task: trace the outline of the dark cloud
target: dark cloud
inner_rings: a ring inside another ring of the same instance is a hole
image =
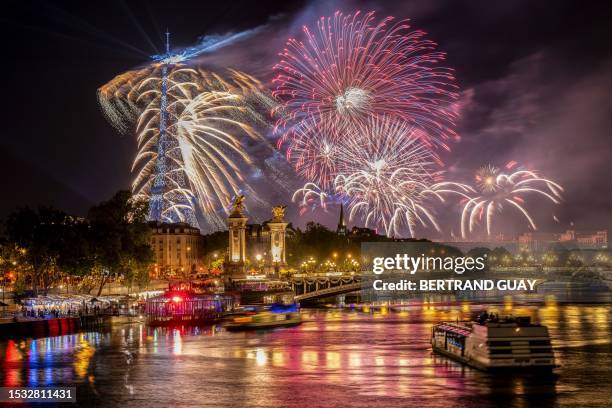
[[[612,187],[606,176],[612,169],[609,159],[612,149],[612,110],[612,98],[607,90],[612,84],[612,72],[610,62],[605,61],[587,70],[578,73],[564,65],[563,59],[552,50],[543,50],[511,63],[506,74],[498,78],[478,83],[464,91],[463,119],[459,128],[462,140],[447,157],[451,169],[448,173],[454,178],[469,180],[475,169],[488,162],[500,167],[513,160],[526,167],[538,171],[541,175],[557,181],[565,187],[564,202],[557,207],[535,197],[528,201],[529,209],[538,215],[540,230],[567,228],[572,221],[579,228],[589,229],[610,227],[610,206],[612,202]],[[550,217],[554,212],[560,220],[559,225]]]

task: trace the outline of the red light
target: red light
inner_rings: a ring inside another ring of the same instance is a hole
[[[174,303],[178,303],[182,302],[183,299],[181,297],[177,296],[173,296],[172,299],[172,300]]]

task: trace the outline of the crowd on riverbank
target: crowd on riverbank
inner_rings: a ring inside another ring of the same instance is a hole
[[[104,312],[107,308],[102,308],[98,305],[89,306],[84,304],[84,307],[78,308],[74,308],[70,306],[67,308],[56,308],[58,307],[46,308],[48,307],[33,309],[35,308],[22,307],[20,311],[15,314],[27,318],[37,318],[41,319],[48,318],[73,317],[79,317],[83,315],[97,315]]]

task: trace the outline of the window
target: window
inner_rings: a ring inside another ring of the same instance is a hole
[[[551,347],[543,347],[541,348],[531,348],[530,351],[532,353],[551,353],[553,352]]]
[[[512,349],[491,349],[490,352],[490,354],[512,354]]]
[[[511,346],[511,342],[509,341],[487,341],[487,343],[489,346],[496,347],[509,347]]]
[[[549,340],[530,340],[529,343],[530,346],[550,346],[551,344]]]

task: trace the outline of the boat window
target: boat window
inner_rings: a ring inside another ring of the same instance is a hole
[[[537,359],[539,360],[535,360],[535,363],[540,364],[550,364],[551,362],[551,360]]]
[[[532,348],[530,349],[531,353],[553,353],[552,348]]]
[[[511,346],[511,342],[509,341],[487,341],[487,345],[489,346],[496,347],[509,347]]]
[[[491,349],[489,350],[490,354],[512,354],[512,349]]]
[[[550,340],[530,340],[529,343],[530,346],[550,346]]]

